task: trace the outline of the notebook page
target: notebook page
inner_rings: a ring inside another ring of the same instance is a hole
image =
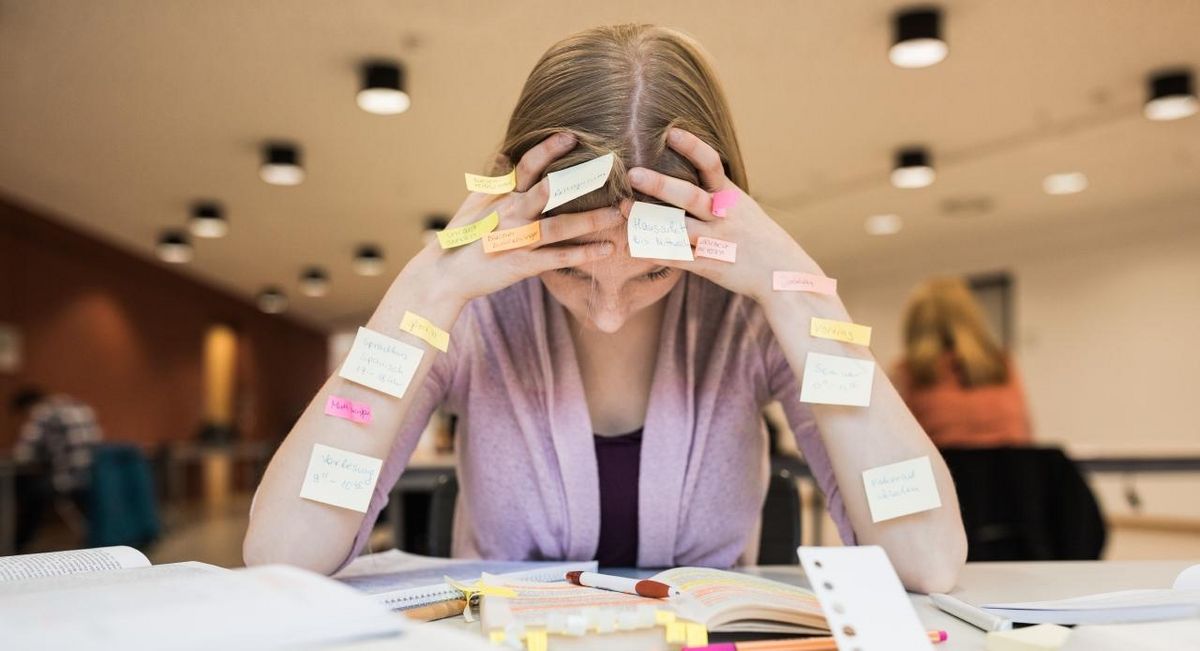
[[[142,553],[130,547],[122,546],[107,547],[0,557],[0,583],[11,581],[20,581],[35,578],[149,566],[150,562]]]

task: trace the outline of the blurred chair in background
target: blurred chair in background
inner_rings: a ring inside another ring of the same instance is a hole
[[[161,529],[150,463],[142,451],[134,445],[107,443],[96,446],[92,468],[92,484],[87,533],[87,545],[91,548],[123,544],[143,549],[157,539]]]

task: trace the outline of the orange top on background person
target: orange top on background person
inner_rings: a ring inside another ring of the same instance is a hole
[[[895,385],[914,415],[936,445],[942,447],[1025,445],[1031,442],[1030,424],[1022,387],[1012,361],[988,330],[981,309],[962,280],[957,278],[937,278],[920,285],[910,299],[904,321],[905,358],[896,366]]]

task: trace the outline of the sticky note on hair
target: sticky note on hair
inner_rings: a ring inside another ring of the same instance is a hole
[[[857,359],[814,352],[807,353],[801,389],[800,401],[808,403],[853,406],[869,406],[875,370],[875,361]]]
[[[614,155],[610,153],[586,162],[548,174],[549,197],[543,213],[579,197],[603,187],[611,171],[614,161]]]
[[[516,186],[516,169],[503,176],[491,177],[465,173],[466,188],[470,192],[476,192],[488,194],[505,194],[513,191]]]
[[[488,233],[496,229],[499,223],[499,213],[494,211],[481,220],[465,226],[445,229],[436,234],[442,249],[454,248],[468,244],[478,240]]]
[[[365,513],[369,505],[383,460],[315,443],[300,494],[302,498]]]
[[[834,340],[866,346],[870,345],[871,327],[852,323],[820,318],[812,316],[810,330],[811,336],[826,339]]]
[[[778,291],[802,291],[830,295],[836,295],[837,280],[804,272],[784,271],[774,271],[773,276],[773,290]]]
[[[350,400],[346,398],[330,395],[327,400],[324,410],[324,414],[363,424],[370,424],[373,418],[371,408],[369,404]]]
[[[940,507],[941,503],[929,456],[916,458],[863,471],[863,480],[873,522],[879,522]]]
[[[450,334],[428,320],[412,312],[406,311],[400,325],[400,329],[413,335],[425,341],[442,352],[447,352],[450,338]]]
[[[529,224],[514,228],[494,231],[485,235],[483,239],[483,247],[486,253],[496,252],[519,248],[537,243],[541,240],[541,221],[535,221]]]
[[[716,238],[704,237],[700,237],[697,242],[694,256],[714,259],[732,263],[736,261],[736,256],[737,244]]]
[[[339,372],[340,377],[398,398],[403,397],[424,353],[422,349],[360,326],[350,351]]]
[[[687,231],[684,211],[678,208],[641,202],[634,202],[628,218],[627,231],[629,250],[631,257],[691,261],[694,259]]]
[[[735,205],[739,196],[739,191],[735,190],[724,190],[712,194],[711,211],[714,216],[723,217],[727,216],[727,211]]]

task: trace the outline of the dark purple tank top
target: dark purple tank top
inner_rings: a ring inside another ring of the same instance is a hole
[[[642,433],[640,429],[631,433],[617,436],[594,436],[599,484],[600,506],[600,535],[595,557],[601,567],[633,567],[637,566],[638,542],[638,487]]]

